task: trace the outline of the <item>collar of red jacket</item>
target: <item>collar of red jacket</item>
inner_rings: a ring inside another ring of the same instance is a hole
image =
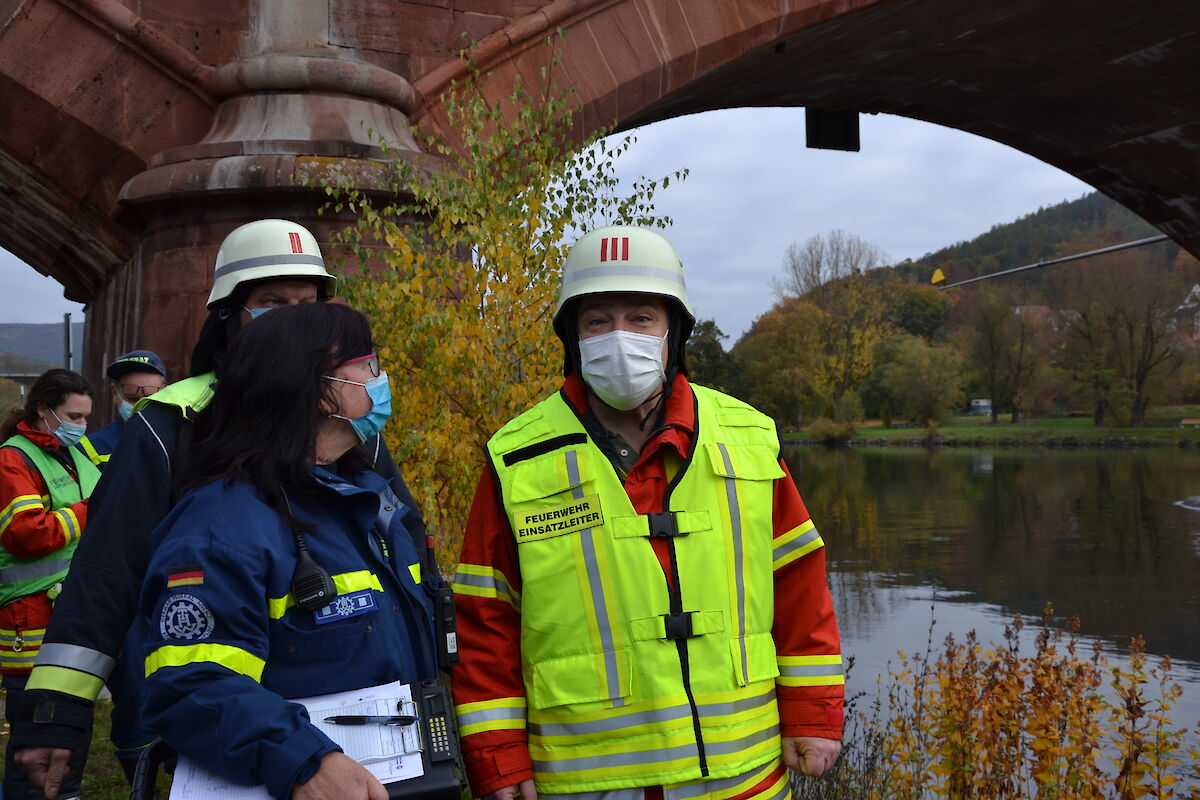
[[[683,373],[677,372],[672,382],[670,395],[666,401],[666,412],[663,427],[681,430],[686,433],[689,438],[694,435],[696,427],[694,395],[686,378]],[[588,394],[586,386],[577,373],[573,373],[564,380],[562,391],[567,400],[581,416],[588,411]]]
[[[60,448],[61,444],[54,434],[45,432],[30,426],[22,419],[16,426],[16,433],[26,437],[36,445],[42,448]]]

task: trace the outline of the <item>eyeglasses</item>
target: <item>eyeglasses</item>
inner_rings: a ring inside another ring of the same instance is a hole
[[[119,391],[128,398],[140,398],[152,395],[163,387],[158,385],[140,385],[128,383],[118,383]]]
[[[371,353],[371,354],[346,361],[340,366],[349,365],[362,362],[366,362],[371,373],[372,377],[378,377],[381,373],[379,358],[377,353]]]

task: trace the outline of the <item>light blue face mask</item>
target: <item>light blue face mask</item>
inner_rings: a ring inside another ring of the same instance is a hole
[[[59,423],[58,428],[53,432],[56,437],[64,447],[70,447],[76,445],[81,439],[86,432],[86,425],[66,422],[57,416],[53,409],[49,409],[51,413]]]
[[[276,307],[272,306],[251,309],[243,305],[243,309],[249,313],[252,321],[259,318],[264,314],[274,309]]]
[[[358,382],[324,375],[329,380],[363,386],[372,402],[372,409],[361,417],[351,418],[331,413],[331,417],[348,421],[362,443],[380,433],[391,414],[391,396],[387,373],[383,372],[376,377],[372,377],[365,382]]]
[[[118,409],[118,413],[121,419],[127,421],[132,414],[134,407],[134,403],[123,399],[120,404]]]

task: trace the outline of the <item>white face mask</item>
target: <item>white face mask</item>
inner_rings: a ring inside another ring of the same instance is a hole
[[[649,398],[665,381],[665,371],[662,356],[663,345],[667,338],[618,330],[579,341],[583,378],[600,399],[614,408],[624,411],[635,409]]]

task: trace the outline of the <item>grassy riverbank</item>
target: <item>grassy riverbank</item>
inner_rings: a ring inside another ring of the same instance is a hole
[[[1200,447],[1200,428],[1180,427],[1180,419],[1200,419],[1200,406],[1175,406],[1156,410],[1143,428],[1115,428],[1095,426],[1090,418],[1079,417],[1030,419],[1014,425],[1004,415],[994,426],[988,417],[958,416],[945,425],[931,430],[898,424],[886,429],[877,419],[859,423],[849,443],[855,445],[933,445],[955,447],[998,447],[1021,446],[1062,447]],[[807,444],[814,442],[811,433],[806,429],[798,432],[784,433],[783,440],[788,443]]]

